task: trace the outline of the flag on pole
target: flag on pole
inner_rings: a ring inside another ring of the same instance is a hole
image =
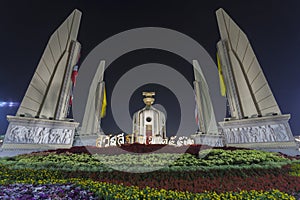
[[[72,104],[73,99],[73,95],[71,93],[69,101],[69,106],[73,105]]]
[[[70,97],[69,101],[69,105],[72,105],[73,97],[73,93],[76,82],[76,79],[78,75],[78,65],[75,65],[73,68],[73,70],[71,76],[72,85]]]
[[[217,54],[217,60],[218,68],[220,83],[220,88],[221,94],[222,96],[226,96],[226,86],[225,84],[223,75],[222,70],[220,59],[218,53]]]
[[[71,77],[73,87],[75,87],[76,81],[76,79],[78,75],[78,65],[75,65],[73,68],[73,69]]]
[[[103,97],[102,103],[101,114],[101,118],[105,117],[106,113],[107,102],[106,95],[106,90],[104,86]]]

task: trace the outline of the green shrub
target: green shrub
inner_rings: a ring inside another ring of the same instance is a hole
[[[51,153],[44,155],[22,155],[10,158],[1,158],[0,163],[15,168],[57,169],[60,169],[70,171],[82,170],[91,171],[108,171],[112,169],[123,171],[145,172],[148,171],[168,169],[175,170],[179,169],[190,170],[202,170],[206,168],[218,168],[218,166],[238,166],[238,168],[246,168],[249,166],[256,168],[259,166],[265,166],[267,167],[273,165],[275,168],[291,162],[290,160],[279,156],[278,154],[267,152],[252,150],[236,150],[234,151],[218,149],[211,150],[199,151],[199,157],[189,154],[154,153],[138,154],[103,155],[99,154],[90,155],[88,154],[75,154],[69,153],[59,154]]]
[[[211,150],[204,150],[199,152],[199,164],[204,166],[225,165],[239,165],[244,164],[248,165],[255,164],[263,164],[269,162],[283,162],[288,161],[288,159],[282,157],[275,153],[261,151],[255,150],[236,150],[232,151],[230,150],[215,149]]]

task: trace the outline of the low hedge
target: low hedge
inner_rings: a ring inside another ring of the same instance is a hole
[[[217,149],[214,149],[210,150],[206,150],[200,151],[198,157],[200,158],[199,161],[199,165],[209,166],[220,165],[235,165],[246,164],[250,165],[253,164],[257,164],[269,162],[283,162],[289,160],[278,153],[269,152],[254,150],[235,150],[233,151],[229,150]]]
[[[10,158],[1,158],[0,163],[12,166],[15,168],[24,168],[28,167],[35,168],[47,168],[69,170],[100,171],[109,171],[112,169],[123,171],[141,172],[165,169],[178,169],[193,170],[202,170],[206,168],[216,168],[220,166],[239,166],[240,168],[244,168],[248,166],[256,167],[263,166],[279,166],[293,162],[288,159],[281,156],[279,154],[253,150],[230,150],[214,149],[212,150],[204,150],[200,152],[198,157],[194,155],[185,153],[185,154],[160,153],[134,154],[104,155],[93,154],[93,155],[83,153],[83,154],[64,153],[64,154],[49,153],[45,154],[35,154],[21,155]],[[179,166],[184,167],[185,168],[176,168]]]

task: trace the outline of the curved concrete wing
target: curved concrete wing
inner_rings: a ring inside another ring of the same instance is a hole
[[[24,115],[30,117],[38,116],[44,118],[62,119],[66,117],[70,91],[70,83],[71,85],[70,77],[72,72],[72,68],[77,62],[80,49],[80,45],[77,41],[77,37],[81,16],[81,12],[75,9],[71,14],[51,36],[46,47],[35,72],[17,113],[17,115]]]
[[[241,116],[236,116],[236,112],[232,112],[234,118],[240,118],[255,115],[265,115],[273,113],[282,114],[270,88],[258,61],[246,35],[222,8],[216,11],[216,13],[221,39],[227,51],[228,61],[231,66],[233,78],[236,85],[236,91],[239,101],[239,105],[235,110],[241,109]],[[223,58],[220,62],[226,63]],[[233,96],[228,98],[234,98]]]

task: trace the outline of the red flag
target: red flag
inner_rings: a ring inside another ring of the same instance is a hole
[[[74,87],[76,83],[76,79],[78,75],[78,67],[76,64],[73,68],[73,69],[72,73],[71,78],[73,85]]]
[[[78,67],[76,64],[73,68],[73,70],[71,76],[72,85],[70,97],[69,101],[69,105],[72,105],[73,97],[73,91],[76,83],[76,79],[78,75]]]
[[[71,95],[70,94],[69,105],[72,105],[73,97],[73,95]]]

